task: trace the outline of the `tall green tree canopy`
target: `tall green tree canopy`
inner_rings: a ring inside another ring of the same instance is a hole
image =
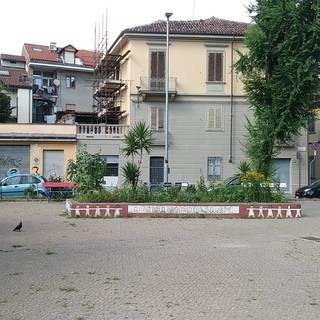
[[[9,118],[11,113],[10,102],[10,98],[7,92],[7,86],[5,86],[1,81],[0,84],[0,123],[4,123]]]
[[[286,144],[296,136],[300,134],[302,128],[307,126],[308,121],[313,114],[312,107],[320,88],[320,0],[256,0],[255,4],[249,5],[248,10],[251,15],[253,22],[249,27],[245,35],[245,44],[248,49],[246,54],[240,54],[240,58],[235,65],[236,70],[241,74],[247,99],[253,111],[253,121],[248,121],[248,134],[245,148],[256,170],[268,176],[271,169],[271,160],[278,150],[276,146]]]

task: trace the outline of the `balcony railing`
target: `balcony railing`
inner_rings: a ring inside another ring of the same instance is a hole
[[[48,96],[57,95],[57,91],[55,86],[41,86],[34,84],[33,87],[33,94],[38,94],[40,96]]]
[[[161,92],[165,93],[165,78],[146,77],[142,76],[141,78],[140,76],[140,84],[141,88],[140,89],[142,92],[145,91]],[[176,92],[177,88],[177,78],[175,77],[169,77],[169,79],[168,88],[169,92]]]
[[[129,125],[123,125],[101,124],[77,124],[77,138],[80,139],[122,139],[129,129]]]

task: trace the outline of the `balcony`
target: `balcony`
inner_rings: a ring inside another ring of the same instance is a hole
[[[126,125],[122,125],[102,124],[77,124],[77,134],[76,132],[77,139],[123,139],[124,135],[128,132],[130,126]]]
[[[165,83],[166,79],[164,78],[146,77],[142,76],[141,78],[140,76],[140,87],[139,92],[144,100],[148,98],[165,98],[166,89],[166,85]],[[168,90],[169,98],[170,100],[174,100],[177,94],[177,78],[175,77],[169,77]]]
[[[57,90],[55,86],[41,86],[34,84],[33,87],[33,91],[34,97],[35,99],[48,100],[55,102],[57,95]]]
[[[123,125],[101,124],[76,124],[76,135],[77,139],[89,139],[91,140],[96,139],[105,140],[123,139],[125,134],[129,131],[129,125]],[[165,135],[164,131],[153,131],[153,146],[163,146],[164,144]]]

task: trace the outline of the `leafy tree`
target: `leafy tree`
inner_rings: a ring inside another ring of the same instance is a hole
[[[319,76],[320,72],[320,2],[315,0],[256,0],[256,4],[249,5],[248,10],[252,15],[253,23],[248,29],[245,35],[245,44],[248,49],[248,53],[240,54],[240,58],[235,65],[236,70],[241,74],[245,92],[249,103],[253,111],[253,121],[247,121],[247,128],[248,132],[245,147],[247,153],[255,170],[266,176],[270,175],[272,158],[279,152],[279,145],[285,145],[300,134],[302,128],[307,127],[308,121],[313,115],[312,107],[320,88]]]
[[[10,98],[7,92],[8,88],[7,86],[0,82],[0,123],[4,123],[10,117],[11,113],[10,102]]]
[[[86,149],[86,147],[81,147],[78,151],[76,155],[76,160],[71,159],[68,161],[67,172],[67,179],[76,183],[76,189],[84,195],[89,193],[93,191],[98,191],[103,189],[104,181],[104,175],[106,163],[101,157],[99,151],[94,154],[90,154]]]
[[[125,179],[125,181],[131,185],[133,190],[136,190],[139,180],[141,173],[141,166],[143,153],[144,151],[149,154],[151,150],[153,140],[152,136],[152,132],[149,126],[148,127],[144,121],[140,121],[134,125],[133,128],[128,131],[124,138],[125,147],[121,150],[123,154],[127,157],[131,157],[131,162],[127,162],[121,169]],[[135,156],[140,157],[135,163]]]

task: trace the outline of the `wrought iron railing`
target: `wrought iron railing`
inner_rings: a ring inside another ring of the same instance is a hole
[[[141,76],[140,79],[140,90],[143,91],[152,91],[165,92],[166,87],[165,82],[165,78],[157,77],[149,77]],[[177,88],[177,78],[175,77],[169,77],[168,88],[169,92],[176,92]]]

